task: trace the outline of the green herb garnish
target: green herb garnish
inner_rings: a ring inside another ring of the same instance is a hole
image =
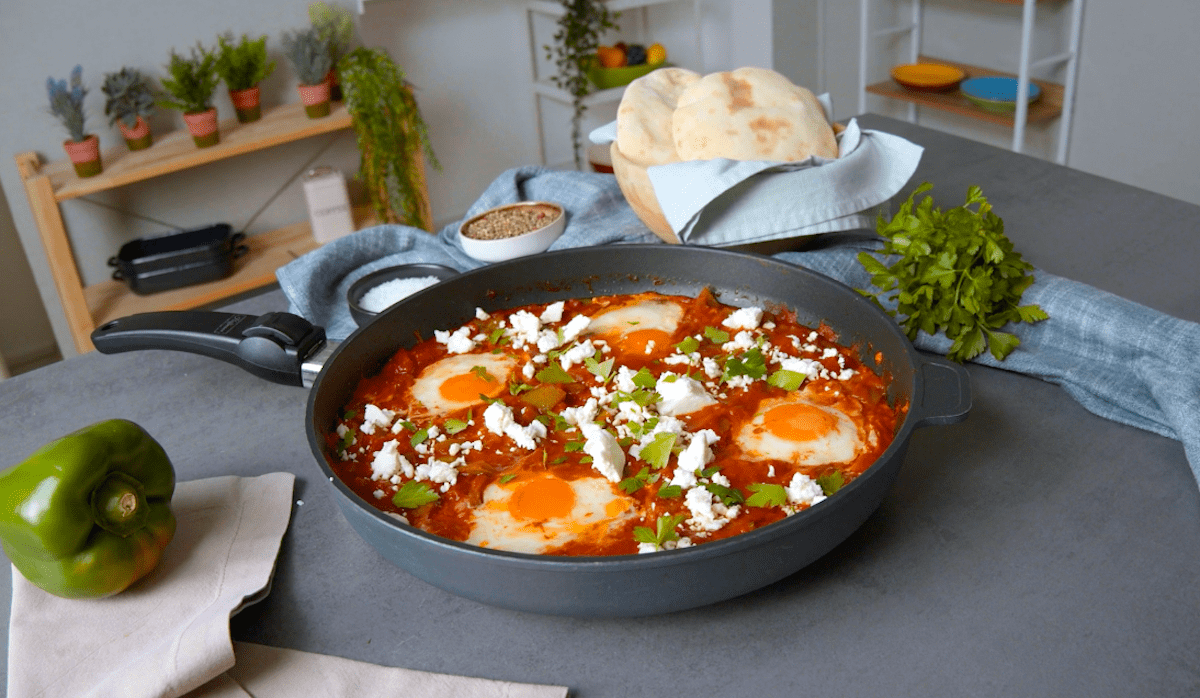
[[[767,380],[767,384],[789,391],[793,391],[798,389],[803,383],[807,376],[806,374],[793,371],[780,369],[771,374]]]
[[[754,483],[747,486],[753,494],[746,501],[746,505],[765,508],[766,507],[780,506],[787,502],[787,495],[786,488],[782,485],[766,483]]]
[[[598,350],[595,356],[586,358],[584,362],[585,367],[603,383],[607,383],[611,377],[614,364],[614,359],[611,358],[604,361],[599,361],[603,354]]]
[[[454,418],[450,418],[445,421],[443,427],[446,433],[452,435],[456,434],[464,430],[469,426],[468,422]]]
[[[727,381],[731,378],[738,376],[745,375],[755,379],[761,379],[766,373],[765,360],[760,350],[756,347],[749,350],[740,357],[732,356],[725,361],[723,380]]]
[[[700,346],[699,342],[694,337],[690,336],[681,341],[674,346],[683,354],[690,354],[699,350]]]
[[[666,467],[677,437],[674,433],[660,432],[654,436],[653,440],[641,449],[638,457],[656,470]]]
[[[858,290],[881,306],[881,297],[897,301],[897,308],[888,314],[902,317],[898,322],[913,341],[921,330],[933,336],[940,330],[954,342],[946,357],[961,363],[988,350],[998,360],[1002,360],[1021,343],[1014,334],[999,331],[1005,324],[1019,322],[1034,323],[1050,316],[1036,304],[1019,305],[1024,292],[1034,281],[1032,265],[1023,260],[1003,231],[1003,221],[995,215],[979,187],[969,187],[965,205],[945,211],[933,208],[932,197],[926,197],[914,208],[914,198],[933,187],[926,181],[913,192],[889,222],[879,215],[876,231],[887,240],[878,253],[884,258],[895,257],[890,266],[866,251],[858,254],[858,262],[872,275],[871,282],[879,291]]]
[[[710,326],[706,326],[702,334],[713,343],[722,344],[729,341],[729,333]]]
[[[409,481],[404,484],[392,499],[393,504],[398,507],[412,509],[438,500],[439,496],[428,484],[423,482]]]
[[[657,381],[653,374],[646,367],[642,367],[632,378],[634,385],[641,388],[650,389],[654,388]]]
[[[732,506],[744,502],[744,497],[741,492],[735,489],[711,482],[703,485],[707,490],[715,496],[726,506]]]
[[[544,383],[572,383],[576,380],[557,362],[552,362],[535,374],[536,379]]]
[[[501,476],[499,479],[499,484],[505,484],[516,478],[517,474],[513,473],[509,473]]]
[[[471,368],[471,372],[477,377],[487,382],[494,382],[495,378],[490,374],[484,366],[477,365]]]
[[[629,495],[641,489],[647,485],[657,481],[661,475],[655,474],[651,474],[648,467],[643,467],[637,474],[622,480],[617,486]]]
[[[845,483],[845,479],[843,473],[836,470],[830,473],[815,478],[815,482],[821,487],[826,496],[831,496],[843,487]]]
[[[664,515],[658,518],[655,529],[640,526],[634,528],[634,540],[640,543],[651,543],[660,549],[666,542],[678,540],[679,536],[674,529],[687,517],[683,514],[676,515]]]
[[[415,447],[428,439],[428,428],[423,428],[414,433],[410,440],[410,444]]]

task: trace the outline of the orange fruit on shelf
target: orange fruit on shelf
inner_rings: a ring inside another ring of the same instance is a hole
[[[600,65],[605,68],[611,68],[622,67],[626,65],[626,56],[624,50],[615,46],[599,46],[597,50],[597,58]]]
[[[658,43],[653,43],[646,51],[646,59],[648,64],[658,64],[666,61],[667,55],[665,47]]]

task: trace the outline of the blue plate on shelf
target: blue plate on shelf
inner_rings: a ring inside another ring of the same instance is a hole
[[[992,111],[1015,111],[1018,80],[1014,78],[999,76],[984,76],[967,79],[960,84],[960,90],[966,98],[982,108]],[[1041,98],[1042,90],[1037,84],[1029,82],[1027,92],[1029,104]]]

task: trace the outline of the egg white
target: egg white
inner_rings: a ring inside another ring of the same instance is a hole
[[[683,308],[673,301],[654,301],[646,300],[604,312],[592,317],[588,330],[588,334],[609,335],[622,335],[641,330],[656,329],[673,335],[683,316]]]
[[[412,397],[433,414],[448,414],[483,402],[476,396],[469,400],[458,401],[449,398],[441,393],[441,387],[444,382],[456,376],[470,375],[475,367],[482,367],[496,380],[498,385],[506,385],[517,361],[505,354],[459,354],[451,355],[429,365],[417,376],[412,387]]]
[[[600,540],[614,528],[637,515],[636,508],[605,479],[600,477],[589,477],[565,482],[574,493],[574,503],[568,515],[544,520],[518,518],[512,511],[513,498],[534,478],[556,478],[551,472],[541,475],[522,477],[506,483],[493,482],[483,491],[483,503],[474,510],[472,528],[465,542],[489,548],[525,553],[540,554],[579,539]]]
[[[862,452],[864,440],[858,428],[850,418],[835,407],[817,404],[797,393],[783,398],[765,400],[759,405],[753,418],[742,426],[734,438],[748,460],[778,460],[809,466],[849,462]],[[766,414],[773,409],[789,404],[804,404],[820,410],[835,419],[834,423],[829,431],[811,440],[793,440],[771,432],[764,426]]]

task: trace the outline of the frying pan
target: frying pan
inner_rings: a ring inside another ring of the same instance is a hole
[[[104,353],[144,349],[181,349],[230,361],[270,380],[297,385],[311,384],[306,417],[307,437],[317,464],[332,487],[337,504],[350,525],[386,559],[420,579],[455,594],[492,605],[529,612],[580,617],[643,616],[700,607],[753,591],[802,569],[842,542],[876,510],[897,475],[914,429],[966,419],[971,400],[968,374],[959,364],[918,353],[891,318],[847,285],[803,268],[758,254],[689,246],[615,245],[564,250],[500,263],[458,275],[404,299],[336,346],[324,340],[324,332],[294,315],[274,312],[258,318],[220,313],[149,313],[112,321],[94,331],[92,341]],[[757,530],[697,546],[649,554],[606,557],[555,557],[487,549],[437,537],[384,514],[350,490],[330,469],[323,434],[332,429],[360,379],[378,371],[397,349],[474,318],[476,306],[488,311],[576,297],[648,291],[693,296],[707,286],[728,305],[792,308],[800,322],[814,327],[823,321],[837,332],[840,343],[854,347],[867,367],[890,377],[889,401],[906,401],[910,407],[890,446],[868,470],[822,503]]]

